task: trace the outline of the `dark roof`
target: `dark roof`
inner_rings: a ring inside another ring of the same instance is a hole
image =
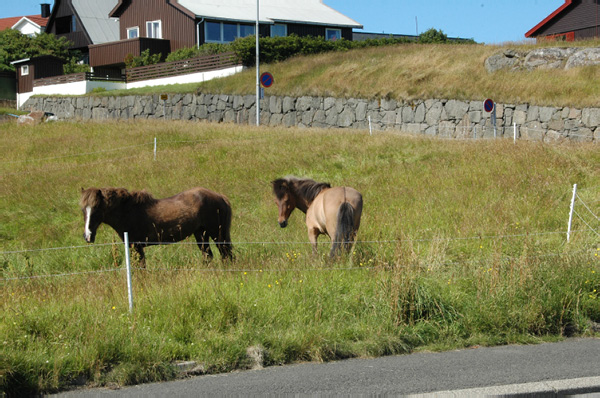
[[[535,37],[536,33],[543,27],[551,21],[556,18],[571,6],[574,0],[565,0],[565,3],[547,17],[524,35],[527,37]]]

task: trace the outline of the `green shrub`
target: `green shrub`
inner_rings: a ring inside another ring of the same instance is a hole
[[[80,58],[77,56],[72,56],[67,63],[64,64],[63,67],[64,74],[69,74],[85,72],[90,72],[91,68],[89,64],[80,63]]]
[[[392,37],[366,40],[362,41],[351,41],[343,39],[334,41],[327,40],[323,37],[308,36],[300,37],[293,34],[286,37],[261,37],[259,42],[261,62],[270,63],[283,61],[297,55],[310,55],[336,51],[346,51],[351,49],[410,43],[415,41],[408,38],[396,38]],[[244,38],[240,38],[229,44],[211,43],[204,44],[198,48],[190,47],[180,49],[169,54],[166,60],[168,62],[182,60],[210,54],[216,54],[231,51],[235,52],[239,60],[246,66],[255,66],[256,50],[256,36],[249,36]],[[450,42],[445,34],[441,31],[431,29],[421,35],[419,41],[423,43],[443,43]]]
[[[226,44],[216,43],[206,43],[198,48],[196,47],[185,47],[177,50],[169,54],[165,60],[166,62],[170,62],[188,59],[192,58],[199,57],[206,55],[213,55],[231,51],[230,45]]]
[[[133,56],[131,53],[126,56],[124,61],[127,69],[131,68],[156,64],[160,62],[162,57],[161,53],[151,55],[149,49],[145,49],[139,56]]]

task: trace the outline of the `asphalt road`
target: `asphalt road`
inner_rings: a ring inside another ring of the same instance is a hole
[[[368,359],[356,359],[322,364],[308,363],[217,375],[199,376],[173,382],[155,383],[123,388],[118,390],[100,389],[73,391],[56,395],[61,397],[122,396],[144,397],[149,396],[195,397],[199,396],[298,395],[388,395],[461,396],[505,395],[520,396],[551,396],[588,393],[590,397],[600,397],[600,339],[570,339],[562,342],[523,346],[507,346],[488,348],[478,348],[439,353],[424,353]]]

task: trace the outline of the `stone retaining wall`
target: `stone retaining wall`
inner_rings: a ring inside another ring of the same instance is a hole
[[[600,142],[600,108],[541,107],[525,104],[496,104],[497,127],[495,132],[490,113],[484,111],[482,101],[467,101],[436,99],[411,101],[348,99],[325,97],[285,97],[269,96],[261,101],[261,124],[270,126],[368,129],[370,125],[373,130],[393,130],[427,135],[460,138],[513,137],[516,128],[518,138],[550,141],[567,139],[577,141]],[[22,108],[54,113],[59,119],[101,120],[120,119],[126,120],[137,119],[200,120],[245,124],[256,124],[256,97],[251,95],[174,94],[163,101],[159,95],[147,96],[103,97],[31,97]]]

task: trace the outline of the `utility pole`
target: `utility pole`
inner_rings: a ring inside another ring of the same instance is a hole
[[[256,30],[255,34],[256,38],[256,46],[255,44],[256,50],[256,126],[260,126],[260,77],[259,54],[259,0],[257,0],[256,21]]]

